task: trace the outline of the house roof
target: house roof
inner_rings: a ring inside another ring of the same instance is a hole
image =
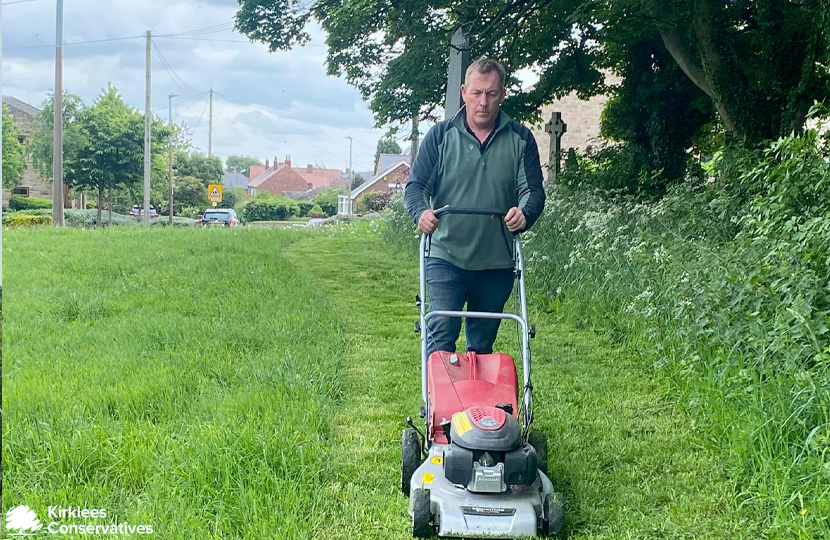
[[[378,171],[380,172],[386,169],[390,166],[395,164],[400,161],[404,160],[407,164],[411,164],[411,156],[404,154],[398,154],[380,153],[378,160]]]
[[[399,160],[380,172],[371,179],[365,182],[353,190],[350,195],[351,199],[354,199],[369,188],[375,183],[395,170],[403,166],[409,167],[409,163],[403,160]]]
[[[311,168],[311,173],[308,172],[308,167],[292,167],[292,169],[300,175],[306,182],[311,184],[313,188],[325,187],[333,185],[334,181],[338,179],[342,174],[340,170],[332,169]]]
[[[228,189],[239,188],[248,188],[249,178],[243,174],[236,172],[228,172],[223,175],[222,179],[222,183],[223,187]]]
[[[19,110],[30,116],[34,117],[40,110],[36,108],[11,96],[3,95],[2,98],[3,103],[7,105],[11,108]]]
[[[253,179],[248,182],[247,187],[252,188],[257,188],[268,179],[281,168],[287,165],[283,163],[279,163],[271,166],[257,176]]]

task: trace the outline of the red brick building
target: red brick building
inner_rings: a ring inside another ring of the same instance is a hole
[[[277,195],[282,195],[286,192],[304,192],[313,189],[335,186],[338,180],[344,177],[343,173],[336,169],[319,168],[309,164],[305,167],[292,167],[290,156],[286,158],[285,162],[280,162],[275,158],[273,167],[266,159],[265,165],[252,165],[249,170],[249,176],[251,180],[248,185],[249,194],[253,195],[258,191],[265,191]]]

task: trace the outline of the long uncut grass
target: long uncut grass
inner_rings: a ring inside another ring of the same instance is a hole
[[[4,234],[3,421],[3,510],[25,503],[48,525],[47,506],[106,508],[108,518],[87,524],[152,524],[157,538],[310,538],[319,524],[308,516],[319,514],[323,505],[317,486],[326,464],[326,446],[332,412],[336,409],[343,343],[340,324],[325,295],[301,276],[281,255],[294,237],[285,232],[245,230],[108,230],[99,231],[54,230],[8,231]]]

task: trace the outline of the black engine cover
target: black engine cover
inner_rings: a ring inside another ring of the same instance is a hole
[[[531,485],[537,478],[537,455],[535,449],[527,443],[514,450],[506,452],[489,452],[495,461],[504,463],[506,485]],[[443,462],[445,476],[452,484],[467,486],[472,479],[473,471],[473,462],[478,460],[484,452],[483,450],[471,450],[452,443],[444,452],[444,458]]]

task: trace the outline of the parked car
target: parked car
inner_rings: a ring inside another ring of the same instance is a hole
[[[134,205],[130,210],[128,215],[133,216],[138,216],[142,215],[143,208],[139,205]],[[149,213],[150,218],[154,218],[159,217],[159,215],[155,208],[151,204],[150,208]]]
[[[207,209],[202,216],[197,222],[197,226],[206,227],[222,226],[227,227],[234,227],[240,225],[241,221],[233,209],[225,209],[217,208],[215,209]]]

